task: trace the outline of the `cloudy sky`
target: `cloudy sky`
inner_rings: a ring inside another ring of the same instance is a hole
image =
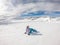
[[[60,0],[0,0],[0,15],[9,15],[7,16],[16,15],[20,15],[24,13],[25,14],[29,14],[31,12],[35,12],[36,14],[36,11],[44,11],[42,10],[47,11],[60,11]]]

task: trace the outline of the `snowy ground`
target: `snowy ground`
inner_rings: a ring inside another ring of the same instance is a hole
[[[19,21],[15,21],[18,23],[5,24],[0,25],[0,45],[60,45],[60,23],[52,22],[48,22],[34,21],[28,21],[22,22],[24,21],[20,22],[20,20],[17,20]],[[28,25],[33,28],[39,31],[41,31],[39,32],[43,35],[31,35],[29,36],[25,34],[24,33],[27,25]],[[13,22],[14,22],[14,21],[13,20]]]

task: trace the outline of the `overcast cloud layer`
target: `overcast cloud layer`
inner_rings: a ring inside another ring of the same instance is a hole
[[[60,11],[60,0],[0,0],[0,16],[3,15],[9,15],[7,16],[15,15],[19,15],[20,13],[20,15],[25,12],[29,13],[27,12],[33,12],[39,10],[54,11]]]

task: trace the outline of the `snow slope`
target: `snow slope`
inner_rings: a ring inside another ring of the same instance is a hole
[[[15,22],[16,21],[16,23],[6,24],[4,24],[0,25],[0,45],[60,45],[60,22],[56,23],[55,21],[54,24],[51,20],[51,22],[45,21],[47,22],[43,21],[44,22],[40,21],[40,18],[37,19],[39,20],[35,19],[37,20],[32,20],[28,21],[26,18],[25,21],[23,21],[17,20],[11,22]],[[39,31],[42,35],[31,35],[29,36],[25,34],[24,33],[27,25],[28,25],[33,28]]]

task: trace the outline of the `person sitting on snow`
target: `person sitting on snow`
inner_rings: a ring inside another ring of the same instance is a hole
[[[28,26],[27,25],[25,34],[28,34],[29,35],[33,33],[33,32],[37,33],[38,31],[32,28],[28,28],[30,27]]]

